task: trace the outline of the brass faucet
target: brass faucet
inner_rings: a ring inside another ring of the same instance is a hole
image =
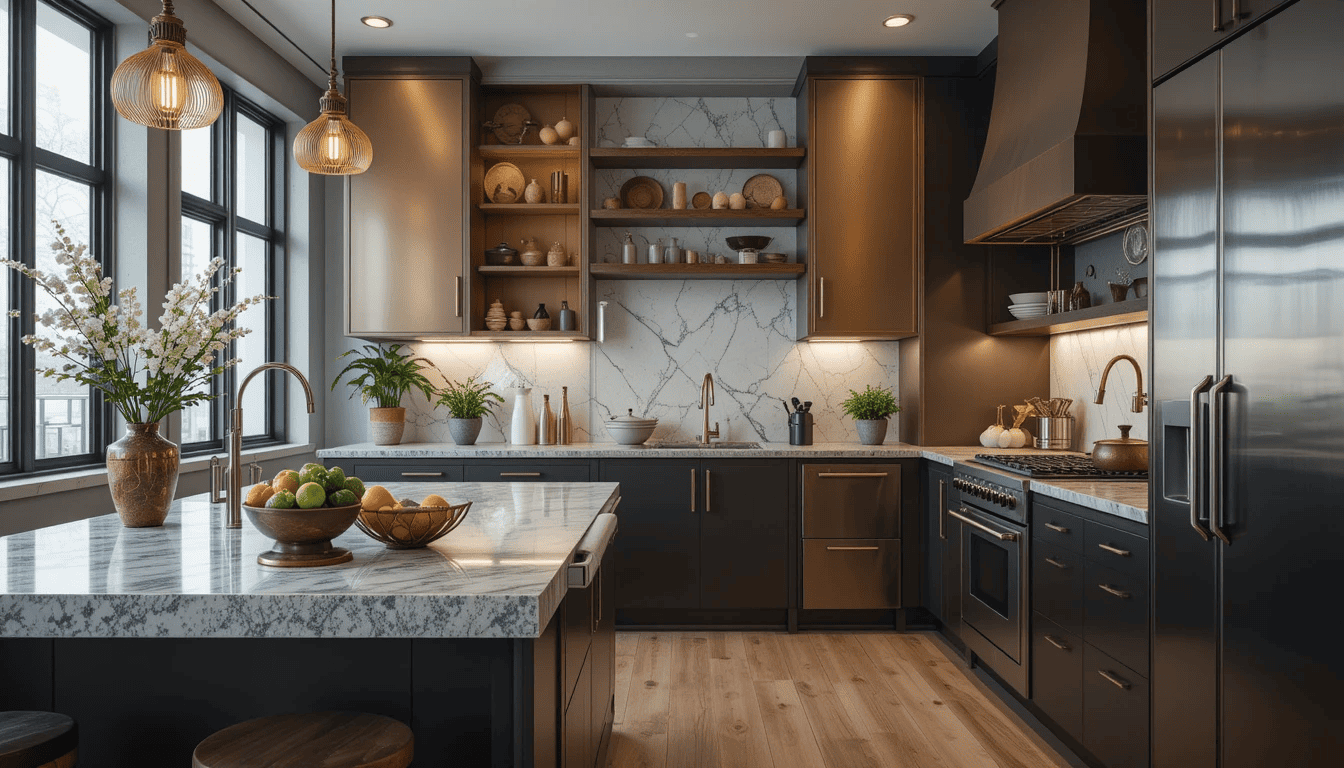
[[[243,496],[242,465],[241,453],[242,449],[243,411],[241,406],[244,390],[253,377],[267,370],[274,369],[285,371],[296,377],[303,387],[307,401],[307,411],[310,415],[315,412],[313,394],[308,380],[294,367],[284,363],[271,362],[257,367],[244,378],[234,399],[234,407],[231,411],[231,423],[229,431],[229,458],[226,528],[241,528],[241,509]]]
[[[709,445],[712,438],[720,438],[719,424],[716,420],[713,431],[709,427],[709,406],[714,405],[714,381],[711,373],[707,373],[702,382],[702,388],[699,409],[704,410],[704,421],[703,430],[700,441],[702,445]]]
[[[1121,360],[1126,360],[1132,364],[1136,372],[1136,393],[1133,399],[1131,409],[1135,413],[1141,413],[1148,401],[1148,397],[1144,391],[1142,373],[1138,361],[1132,356],[1125,354],[1121,354],[1110,360],[1103,372],[1096,399],[1094,404],[1102,404],[1105,396],[1105,389],[1108,376],[1113,366]]]

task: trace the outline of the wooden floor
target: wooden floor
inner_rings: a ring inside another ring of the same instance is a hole
[[[608,758],[611,768],[886,768],[1065,768],[1068,764],[943,652],[940,643],[923,634],[678,632],[628,633],[617,635],[615,725]]]

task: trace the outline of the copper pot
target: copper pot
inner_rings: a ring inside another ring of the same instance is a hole
[[[1148,441],[1128,437],[1132,425],[1120,425],[1121,437],[1117,439],[1100,440],[1094,443],[1094,449],[1091,457],[1094,464],[1098,469],[1109,471],[1139,472],[1148,470],[1149,462]]]

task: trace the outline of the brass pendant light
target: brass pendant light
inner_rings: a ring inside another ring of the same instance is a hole
[[[208,126],[219,117],[223,106],[223,94],[218,80],[206,66],[185,49],[186,31],[181,20],[175,16],[172,0],[163,0],[161,14],[153,18],[151,25],[151,44],[149,48],[124,60],[116,69],[111,80],[111,96],[116,109],[123,117],[144,126],[168,130],[185,130]]]
[[[346,100],[337,87],[337,75],[335,51],[336,2],[332,0],[331,58],[328,89],[320,101],[321,116],[302,129],[295,138],[293,148],[296,161],[307,172],[326,175],[353,175],[362,173],[368,169],[373,159],[373,147],[367,135],[350,121],[346,114]]]

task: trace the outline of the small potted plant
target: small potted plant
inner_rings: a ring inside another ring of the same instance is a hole
[[[447,407],[450,411],[449,430],[454,443],[458,445],[474,445],[482,428],[484,415],[491,411],[497,403],[501,404],[505,401],[500,395],[492,391],[490,382],[477,382],[473,376],[463,382],[449,381],[440,394],[437,404]]]
[[[888,417],[901,411],[890,388],[875,388],[868,384],[862,394],[850,389],[850,397],[842,403],[843,412],[854,419],[860,442],[864,445],[879,445],[884,442],[889,424]]]
[[[427,360],[402,353],[402,345],[395,344],[385,349],[376,345],[365,345],[362,350],[349,350],[337,359],[358,355],[337,376],[330,387],[333,391],[343,378],[350,375],[345,383],[353,389],[351,397],[357,392],[366,404],[371,400],[377,404],[370,409],[370,427],[374,445],[395,445],[400,443],[405,428],[405,409],[401,404],[402,397],[413,389],[420,392],[429,400],[433,400],[434,388],[421,371],[434,365]]]

